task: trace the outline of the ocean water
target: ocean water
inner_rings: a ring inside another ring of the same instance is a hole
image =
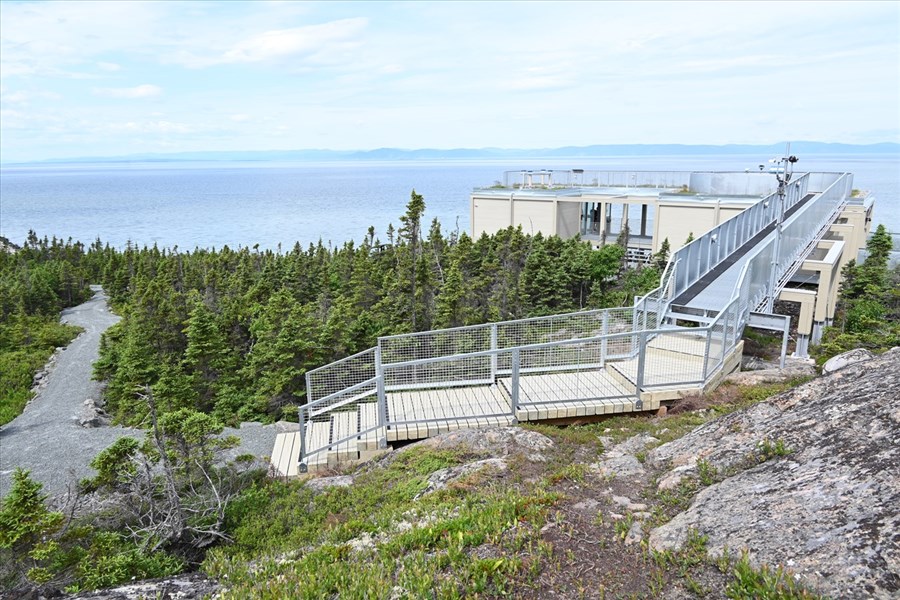
[[[121,249],[128,243],[181,249],[235,247],[239,246],[289,250],[297,241],[304,247],[319,240],[338,246],[349,240],[362,240],[371,225],[383,241],[389,223],[397,227],[413,189],[426,197],[426,219],[438,218],[445,233],[455,230],[469,232],[469,194],[474,187],[491,185],[505,170],[527,168],[626,170],[745,170],[765,161],[765,157],[719,155],[715,156],[615,157],[566,160],[406,162],[388,163],[265,163],[261,162],[61,164],[0,168],[0,234],[21,245],[31,228],[42,236],[91,242],[97,238]],[[900,234],[900,157],[875,155],[801,157],[797,170],[853,171],[855,188],[871,190],[877,198],[875,221]]]

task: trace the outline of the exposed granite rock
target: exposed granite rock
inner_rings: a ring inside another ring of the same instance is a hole
[[[340,475],[339,476],[312,478],[306,482],[306,487],[310,489],[315,493],[320,493],[328,489],[336,487],[349,487],[354,481],[353,477],[348,475]]]
[[[831,597],[896,598],[900,592],[900,462],[900,347],[881,356],[849,365],[760,404],[710,422],[682,438],[649,452],[648,462],[675,467],[660,479],[679,474],[678,467],[690,467],[703,458],[727,478],[701,491],[689,509],[650,533],[650,546],[656,549],[680,548],[692,528],[709,537],[708,550],[714,555],[746,549],[755,563],[786,566],[806,584]],[[785,452],[771,451],[780,442]]]
[[[758,385],[786,381],[803,377],[810,377],[816,375],[815,364],[813,360],[790,357],[785,360],[785,368],[781,369],[778,363],[770,363],[765,361],[749,362],[741,366],[744,370],[730,374],[724,380],[739,385]]]
[[[591,466],[591,470],[599,475],[608,477],[641,475],[645,473],[645,469],[635,455],[645,450],[660,440],[648,434],[639,434],[632,437],[617,445],[612,445],[610,438],[601,438],[605,446],[609,446],[601,460]]]
[[[432,473],[427,480],[427,487],[417,497],[417,498],[444,488],[456,481],[471,474],[487,469],[498,471],[505,471],[507,468],[507,463],[504,459],[494,458],[490,458],[439,470]]]
[[[73,596],[65,596],[71,598],[101,600],[142,600],[151,598],[162,600],[197,600],[210,597],[220,590],[220,585],[216,582],[199,573],[192,573],[163,579],[142,581],[113,588],[83,593]]]
[[[835,356],[828,360],[823,366],[822,370],[823,374],[828,374],[839,370],[851,364],[868,360],[874,357],[873,353],[866,349],[862,348],[858,348]]]
[[[466,429],[441,434],[421,441],[406,447],[394,454],[413,451],[424,447],[440,450],[456,449],[462,447],[475,454],[498,458],[518,454],[533,462],[546,462],[544,453],[554,448],[554,442],[549,438],[539,433],[516,427],[489,427],[476,429]]]

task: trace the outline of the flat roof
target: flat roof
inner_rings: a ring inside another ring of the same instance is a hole
[[[611,198],[622,197],[654,198],[660,201],[673,202],[694,202],[709,203],[726,202],[744,204],[751,204],[763,197],[762,195],[748,196],[678,193],[678,188],[655,188],[637,187],[633,188],[613,187],[585,187],[550,189],[531,188],[474,188],[472,195],[482,197],[495,197],[507,199],[512,195],[516,199],[524,199],[550,201],[557,199],[566,200],[585,198],[585,201],[590,201],[590,196],[603,196]]]

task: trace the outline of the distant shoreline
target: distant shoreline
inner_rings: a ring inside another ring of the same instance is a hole
[[[493,161],[538,160],[582,160],[656,156],[661,157],[727,155],[780,155],[785,151],[786,143],[764,145],[711,145],[641,144],[574,146],[534,149],[487,148],[431,149],[411,149],[385,148],[347,151],[316,149],[260,151],[210,151],[167,153],[153,153],[113,156],[54,158],[28,161],[0,162],[1,167],[15,167],[72,164],[116,164],[194,162],[273,162],[277,161],[308,162],[368,162],[387,161],[406,162],[488,160]],[[791,142],[791,153],[799,155],[873,155],[900,156],[900,143],[888,142],[862,145],[818,142]]]

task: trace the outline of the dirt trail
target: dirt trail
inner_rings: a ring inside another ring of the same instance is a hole
[[[35,480],[44,484],[45,491],[54,495],[64,493],[68,484],[93,474],[89,464],[94,456],[123,435],[142,436],[141,430],[115,426],[82,429],[77,418],[83,413],[85,399],[100,399],[101,383],[92,380],[92,366],[98,357],[100,338],[103,332],[120,319],[109,310],[106,296],[99,286],[91,286],[95,296],[83,304],[63,311],[60,321],[82,327],[84,331],[58,355],[55,366],[47,376],[47,385],[19,416],[0,430],[0,496],[7,494],[11,481],[11,474],[17,466],[28,469]],[[274,444],[275,426],[248,425],[239,430],[228,429],[227,433],[238,435],[243,440],[239,452],[267,456]]]

